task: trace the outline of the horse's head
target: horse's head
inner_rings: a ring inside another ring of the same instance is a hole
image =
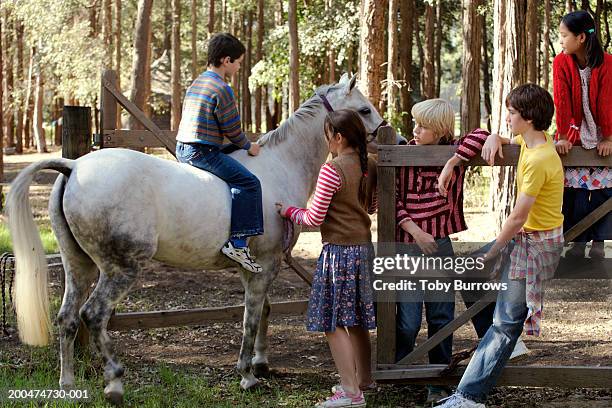
[[[386,123],[376,109],[364,95],[355,87],[357,77],[354,75],[349,78],[349,75],[345,73],[341,78],[339,84],[329,87],[327,94],[318,93],[326,106],[327,110],[351,109],[357,112],[361,118],[369,135],[375,136],[378,128]]]

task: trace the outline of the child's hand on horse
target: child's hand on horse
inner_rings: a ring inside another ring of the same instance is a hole
[[[260,147],[257,143],[253,142],[250,147],[248,151],[248,154],[252,156],[256,156],[258,155],[260,151]]]
[[[275,204],[277,211],[281,217],[286,218],[288,217],[287,213],[287,209],[284,205],[284,204],[280,202],[276,202]]]

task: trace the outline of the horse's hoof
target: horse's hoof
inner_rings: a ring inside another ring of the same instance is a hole
[[[109,383],[104,389],[104,393],[106,400],[113,405],[118,406],[123,404],[123,396],[124,392],[122,382],[118,379],[112,379]]]
[[[260,378],[269,378],[270,374],[270,369],[268,364],[262,364],[264,363],[260,364],[254,364],[252,367],[253,373],[255,377]]]
[[[243,390],[249,390],[254,388],[259,382],[259,380],[251,374],[241,380],[240,385]]]
[[[115,406],[121,406],[123,403],[123,394],[116,391],[110,391],[112,392],[105,393],[105,399],[111,404]]]

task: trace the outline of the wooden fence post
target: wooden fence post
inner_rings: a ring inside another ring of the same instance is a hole
[[[62,157],[70,159],[76,159],[86,154],[90,151],[92,138],[91,123],[91,108],[79,106],[64,106],[63,111],[62,118]]]
[[[76,159],[90,152],[92,142],[91,119],[91,108],[79,106],[64,106],[62,116],[62,125],[63,129],[62,134],[62,158]],[[89,341],[89,333],[82,321],[77,333],[76,343],[84,350],[87,349]],[[65,287],[64,275],[61,275],[61,282],[62,294]]]
[[[102,74],[100,97],[100,148],[104,148],[105,134],[105,130],[114,130],[117,128],[118,116],[118,105],[115,96],[104,86],[105,82],[111,84],[116,87],[118,82],[116,72],[113,70],[104,70]]]
[[[378,215],[378,251],[377,256],[395,256],[395,183],[396,171],[395,167],[378,167],[378,200],[379,204]],[[377,308],[377,347],[376,358],[378,364],[395,364],[396,342],[396,305],[395,295],[392,291],[376,294]],[[396,145],[396,135],[393,128],[389,126],[382,126],[378,132],[378,145]],[[385,281],[393,281],[394,277],[386,277],[382,274],[381,278]]]

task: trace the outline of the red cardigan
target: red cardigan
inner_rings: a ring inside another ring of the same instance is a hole
[[[583,120],[582,95],[581,82],[577,64],[572,56],[562,52],[555,57],[553,63],[553,79],[554,101],[556,111],[557,139],[561,133],[567,136],[569,141],[575,144],[580,144],[579,129]],[[604,137],[612,137],[612,55],[604,52],[604,60],[601,65],[593,69],[589,86],[589,99],[591,111],[595,122],[600,128]],[[571,126],[574,125],[577,129]]]

